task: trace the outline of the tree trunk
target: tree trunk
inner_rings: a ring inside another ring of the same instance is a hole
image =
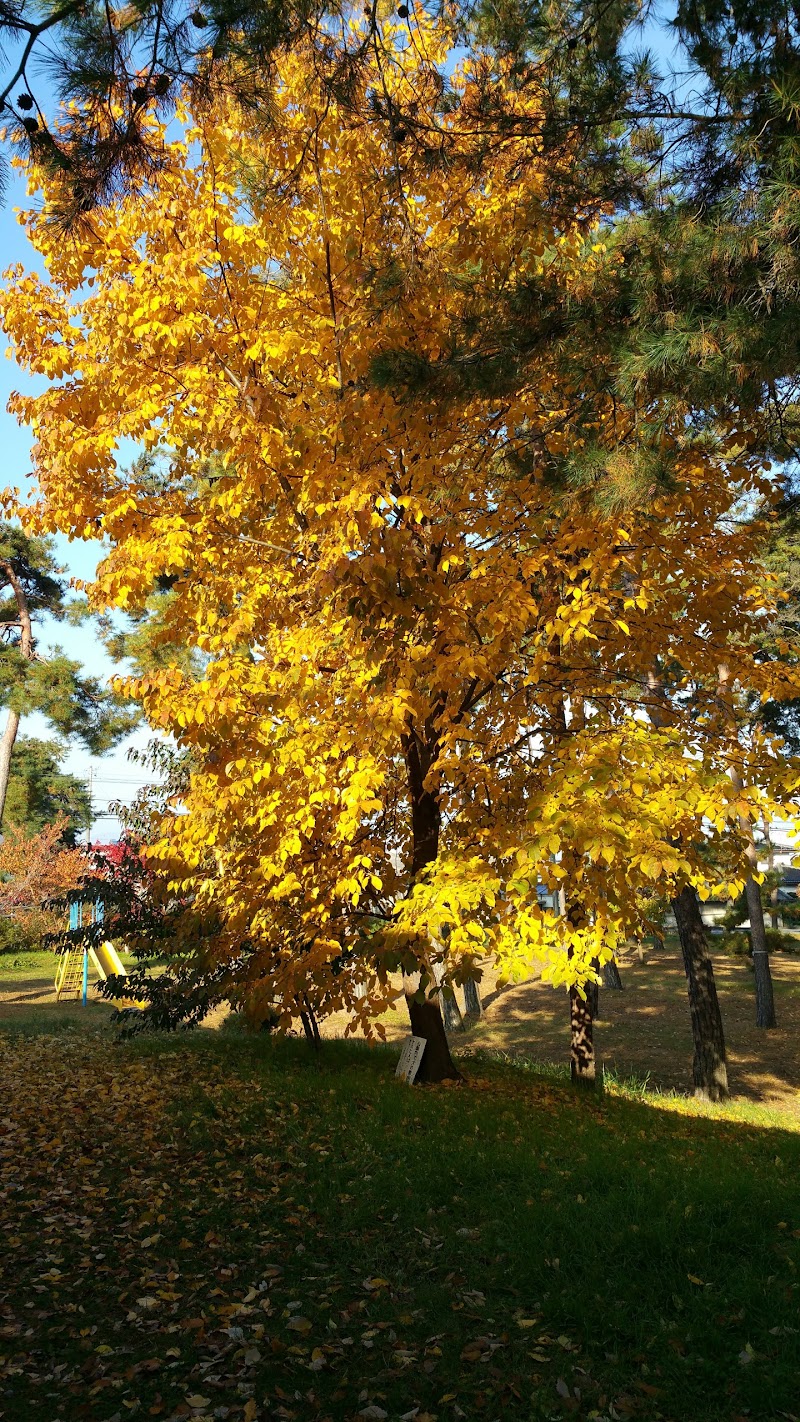
[[[620,990],[624,990],[618,964],[616,959],[612,958],[605,963],[602,970],[603,980],[603,984],[606,989]]]
[[[773,990],[765,930],[764,916],[759,887],[751,876],[746,881],[745,890],[749,914],[756,1000],[756,1024],[758,1028],[771,1029],[777,1027]]]
[[[597,985],[587,984],[585,989],[587,996],[583,998],[576,987],[571,987],[569,991],[571,1042],[570,1068],[572,1084],[585,1088],[594,1089],[596,1082],[596,1073],[593,1037],[593,1015],[590,994],[591,987]]]
[[[775,884],[770,893],[770,911],[771,927],[776,931],[780,929],[781,925],[778,890],[778,886]]]
[[[426,735],[422,736],[412,724],[402,739],[411,809],[413,843],[411,873],[412,882],[437,857],[441,817],[438,794],[426,781],[438,755],[438,744],[433,726],[426,726]],[[405,992],[412,1033],[425,1039],[426,1046],[416,1078],[417,1082],[434,1082],[450,1078],[457,1079],[461,1077],[451,1057],[438,997],[418,999],[419,989],[404,981]],[[420,986],[427,988],[427,973],[423,971],[420,976]]]
[[[19,650],[24,658],[29,661],[33,660],[34,649],[32,625],[25,591],[10,561],[1,561],[0,568],[14,594],[19,618],[20,636]],[[2,824],[10,775],[11,758],[20,722],[20,714],[10,708],[5,729],[0,742],[0,828]]]
[[[482,1016],[483,1010],[479,989],[477,984],[473,979],[468,979],[464,984],[464,993],[465,1013],[471,1018],[477,1020]]]
[[[671,903],[678,928],[687,980],[694,1048],[693,1077],[696,1096],[714,1101],[729,1097],[724,1035],[712,964],[708,953],[706,935],[695,890],[687,885]]]
[[[771,838],[769,817],[765,814],[763,818],[763,827],[767,857],[768,871],[773,874],[775,866],[774,847]],[[780,927],[778,887],[776,883],[772,888],[770,894],[770,909],[771,927],[777,931]]]
[[[441,1012],[436,998],[419,1001],[412,995],[406,994],[412,1034],[424,1038],[426,1046],[415,1080],[417,1082],[436,1082],[446,1079],[461,1079],[461,1075],[452,1060]]]
[[[315,1049],[319,1049],[322,1041],[315,1013],[304,994],[303,1004],[300,1010],[300,1017],[304,1032],[308,1040]]]
[[[758,857],[751,818],[744,814],[739,815],[740,830],[745,842],[750,875],[745,884],[745,890],[750,920],[756,1000],[756,1025],[760,1028],[768,1029],[777,1027],[771,974],[765,932],[764,914],[759,889],[754,877],[758,872]],[[719,667],[719,695],[738,745],[738,730],[729,688],[730,677],[727,665],[723,662]],[[732,785],[737,792],[742,792],[745,786],[737,766],[731,765],[729,772]]]
[[[588,982],[583,986],[585,997],[581,996],[577,988],[573,986],[569,988],[570,1018],[570,1073],[573,1084],[590,1088],[595,1087],[596,1075],[593,1030],[598,1003],[598,990],[596,984]],[[580,926],[585,917],[582,907],[578,902],[568,903],[563,888],[559,894],[561,912],[566,914],[574,926]],[[568,951],[568,957],[572,957],[571,947]]]
[[[444,976],[444,971],[441,965],[437,964],[434,969],[434,974],[439,992],[439,1000],[442,1012],[445,1030],[449,1033],[463,1030],[464,1024],[453,990],[447,992],[442,989],[442,983]]]
[[[724,1033],[711,960],[708,953],[706,934],[695,889],[688,884],[671,903],[677,926],[686,974],[694,1048],[693,1073],[695,1095],[704,1099],[719,1100],[729,1096]],[[659,729],[668,724],[668,704],[659,672],[655,667],[648,675],[648,683],[652,696],[647,712],[654,726]]]
[[[740,829],[746,843],[746,853],[751,872],[745,884],[745,891],[749,915],[756,1001],[756,1024],[758,1028],[771,1029],[777,1027],[773,989],[765,929],[764,913],[759,887],[754,878],[758,871],[758,856],[751,819],[743,815],[739,817]],[[743,790],[743,781],[737,770],[732,767],[730,774],[732,783],[737,791]]]
[[[3,736],[0,740],[0,828],[2,824],[10,776],[11,758],[20,722],[20,714],[10,709]]]

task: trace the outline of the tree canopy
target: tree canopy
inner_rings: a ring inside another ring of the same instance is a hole
[[[304,1000],[323,1010],[344,1003],[365,1027],[388,1000],[391,970],[403,967],[416,995],[438,973],[459,982],[487,952],[512,974],[543,958],[552,981],[581,984],[635,924],[655,880],[709,889],[702,840],[719,836],[728,882],[739,887],[747,871],[741,823],[784,798],[796,782],[762,732],[740,745],[719,705],[719,663],[758,697],[794,694],[792,666],[753,660],[752,645],[772,599],[758,571],[761,531],[740,512],[769,492],[746,430],[693,427],[669,400],[621,398],[612,343],[571,332],[580,361],[564,360],[561,326],[617,263],[594,210],[554,211],[538,138],[543,99],[493,48],[469,55],[449,73],[450,105],[435,76],[449,61],[451,33],[418,16],[415,46],[404,23],[383,23],[381,53],[364,59],[358,92],[337,106],[308,44],[281,58],[269,121],[244,123],[238,101],[226,96],[181,116],[180,133],[149,119],[159,178],[63,243],[48,216],[61,181],[42,171],[46,203],[28,229],[47,262],[47,281],[17,270],[1,309],[19,360],[54,382],[43,396],[15,398],[15,410],[35,428],[41,525],[75,535],[100,530],[111,546],[92,593],[95,603],[139,611],[164,582],[163,646],[194,644],[207,660],[201,675],[175,664],[148,668],[133,688],[151,721],[192,753],[183,813],[161,817],[156,855],[172,882],[218,924],[210,959],[227,970],[226,989],[257,1013],[275,1004],[285,1026]],[[517,349],[510,377],[499,359],[486,373],[484,311],[534,311],[537,299],[555,321]],[[425,149],[364,119],[375,93],[430,135]],[[118,468],[114,452],[123,437],[159,455],[161,475]],[[489,80],[501,112],[519,118],[487,144],[484,107]],[[538,883],[565,891],[571,911],[558,915],[541,907]],[[437,399],[414,390],[418,370],[437,374]]]

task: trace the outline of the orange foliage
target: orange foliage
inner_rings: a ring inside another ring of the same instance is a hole
[[[87,869],[86,857],[81,849],[63,847],[62,837],[67,821],[67,817],[61,817],[32,836],[20,827],[9,827],[0,846],[0,915],[23,927],[33,936],[58,928],[62,916],[46,907],[49,900],[78,887]]]

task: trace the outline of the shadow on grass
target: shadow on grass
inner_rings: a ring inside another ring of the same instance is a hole
[[[489,1053],[465,1059],[466,1084],[411,1089],[392,1077],[398,1050],[334,1041],[315,1054],[305,1043],[229,1033],[142,1039],[115,1047],[94,1035],[8,1042],[9,1071],[9,1192],[3,1199],[4,1238],[12,1242],[3,1296],[11,1369],[5,1382],[8,1417],[109,1418],[114,1415],[254,1417],[315,1422],[417,1416],[534,1422],[563,1416],[732,1422],[741,1415],[767,1422],[796,1407],[799,1139],[792,1133],[608,1093],[598,1100],[575,1095],[561,1075],[539,1063],[509,1065]]]

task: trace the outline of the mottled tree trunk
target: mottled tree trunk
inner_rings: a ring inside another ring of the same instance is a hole
[[[589,991],[592,985],[587,983],[585,991],[588,995],[583,999],[575,986],[569,989],[571,1042],[570,1063],[570,1073],[573,1084],[586,1088],[594,1088],[596,1083],[596,1069],[593,1036],[594,1017]]]
[[[623,990],[623,985],[618,964],[616,959],[612,958],[603,965],[602,973],[603,979],[603,984],[606,989],[617,990]]]
[[[696,1096],[713,1101],[727,1098],[729,1093],[724,1035],[712,964],[708,953],[706,935],[695,890],[687,885],[671,904],[676,919],[686,973],[694,1047],[693,1077]]]
[[[448,992],[441,987],[444,977],[444,968],[439,964],[435,964],[434,969],[435,980],[439,989],[439,998],[446,1032],[455,1032],[463,1030],[464,1024],[460,1010],[452,988]]]
[[[479,989],[477,984],[473,979],[468,979],[464,985],[464,992],[465,1012],[469,1017],[477,1020],[482,1016],[483,1010]]]
[[[413,843],[411,873],[412,880],[437,858],[441,820],[438,792],[425,782],[439,752],[434,729],[428,725],[424,737],[413,725],[403,737],[403,748],[411,806]],[[449,1078],[460,1079],[460,1074],[452,1061],[438,996],[420,998],[420,992],[427,992],[429,984],[428,975],[423,971],[417,986],[404,979],[405,992],[412,1033],[425,1039],[426,1046],[416,1078],[417,1082],[434,1082]]]
[[[573,1084],[583,1087],[593,1088],[596,1080],[596,1071],[593,1030],[598,1004],[598,989],[595,983],[587,982],[583,987],[583,997],[575,986],[569,988],[570,1026],[570,1073]],[[579,927],[586,919],[582,906],[577,902],[568,903],[563,889],[559,895],[562,913],[566,913],[573,926]],[[568,948],[568,957],[572,957],[572,950]]]

